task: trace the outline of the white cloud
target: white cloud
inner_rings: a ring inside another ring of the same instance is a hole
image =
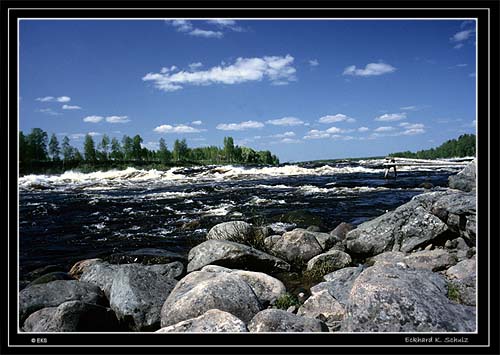
[[[86,134],[82,133],[74,133],[76,134],[71,134],[69,137],[69,138],[77,140],[82,138],[85,137]]]
[[[241,130],[260,128],[264,127],[264,124],[260,122],[249,120],[251,121],[247,121],[239,123],[228,123],[218,124],[215,128],[219,130],[230,131],[243,131]]]
[[[224,27],[225,26],[234,26],[236,23],[236,21],[227,19],[210,19],[212,20],[208,20],[207,23],[217,25]]]
[[[219,31],[203,30],[197,28],[190,32],[189,31],[189,35],[198,37],[211,38],[221,38],[223,37],[223,33]]]
[[[376,132],[389,132],[395,130],[395,128],[391,126],[381,126],[383,127],[379,127],[374,130]]]
[[[319,61],[317,59],[313,59],[308,61],[310,66],[312,67],[319,66]]]
[[[101,133],[97,132],[88,132],[88,135],[93,136],[91,137],[103,135]]]
[[[202,123],[202,121],[200,120],[195,121],[191,122],[191,124],[196,125],[201,125]]]
[[[369,130],[369,128],[367,127],[359,127],[358,130],[360,132],[365,132]]]
[[[294,137],[296,136],[295,132],[289,131],[288,132],[272,135],[269,137],[274,138],[287,138]],[[256,139],[262,138],[259,136],[253,137]],[[259,138],[255,138],[257,137],[259,137]]]
[[[336,114],[334,115],[327,115],[320,118],[319,121],[321,123],[330,123],[346,121],[347,122],[355,122],[356,120],[343,114]]]
[[[394,113],[392,114],[384,114],[380,116],[375,118],[375,121],[396,121],[401,120],[406,118],[406,113]]]
[[[324,131],[314,130],[310,130],[304,138],[305,139],[320,139],[329,138],[331,134]]]
[[[284,138],[280,140],[279,143],[290,144],[294,144],[301,143],[301,141],[297,139],[288,138]]]
[[[397,69],[389,64],[381,63],[368,63],[364,69],[357,69],[355,65],[350,66],[345,68],[343,75],[366,76],[377,76],[393,72]]]
[[[40,109],[36,111],[49,115],[55,116],[62,115],[61,113],[54,111],[50,108],[43,108],[45,109]]]
[[[298,118],[294,117],[284,117],[280,119],[269,120],[265,122],[272,125],[283,126],[295,126],[304,124],[304,122]]]
[[[412,124],[408,122],[403,122],[399,124],[400,126],[405,128],[406,129],[423,129],[425,127],[424,124],[419,123],[413,124]]]
[[[262,58],[237,58],[235,63],[230,65],[223,64],[203,71],[193,71],[189,72],[183,71],[159,73],[148,73],[141,79],[144,81],[153,81],[156,88],[168,92],[182,89],[184,85],[188,85],[237,84],[249,81],[260,81],[266,77],[272,83],[279,83],[281,84],[296,80],[295,74],[296,70],[292,65],[294,58],[289,55],[283,56],[266,56]]]
[[[459,43],[452,48],[457,49],[459,49],[463,47],[465,45],[463,43]]]
[[[189,68],[194,71],[195,70],[203,66],[204,65],[200,62],[195,62],[197,63],[193,63],[189,64]]]
[[[157,127],[153,130],[154,132],[159,133],[196,133],[201,132],[201,130],[187,125],[182,124],[173,126],[171,125],[165,124]]]
[[[72,105],[66,105],[66,104],[62,106],[62,109],[65,110],[78,110],[82,108],[80,106]]]
[[[471,34],[475,32],[474,28],[469,30],[467,30],[461,31],[453,35],[450,39],[451,42],[459,42],[467,40],[469,37],[470,39]]]
[[[415,106],[407,106],[403,107],[400,107],[401,110],[412,111],[418,110],[417,109],[417,107]]]
[[[98,116],[92,115],[94,116],[88,116],[84,118],[83,119],[84,122],[97,123],[104,119],[103,118],[102,116]]]
[[[58,102],[63,103],[68,102],[72,99],[70,97],[66,96],[55,97],[49,96],[45,96],[47,97],[42,97],[34,99],[37,101],[44,102]]]
[[[409,128],[402,132],[403,135],[413,135],[425,133],[425,129],[421,128]]]
[[[107,116],[106,119],[107,122],[112,123],[125,123],[130,122],[130,119],[128,119],[128,116]]]

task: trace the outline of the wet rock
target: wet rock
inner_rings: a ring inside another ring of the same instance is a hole
[[[170,263],[176,261],[185,261],[185,257],[183,255],[166,250],[162,249],[152,248],[144,248],[140,249],[123,253],[117,253],[113,254],[107,258],[105,260],[112,264],[120,264],[141,263],[146,265],[159,264],[165,264]]]
[[[93,258],[95,259],[87,259],[79,261],[74,264],[70,270],[68,274],[74,278],[79,280],[83,272],[89,267],[97,263],[102,262],[102,260],[98,258]]]
[[[320,244],[316,238],[316,233],[311,232],[298,228],[292,231],[284,233],[281,238],[277,239],[271,250],[274,253],[280,257],[293,264],[298,264],[305,263],[315,256],[321,253],[323,250]]]
[[[346,303],[353,284],[356,279],[361,273],[363,271],[363,267],[347,267],[328,274],[323,277],[326,281],[318,284],[310,288],[312,295],[318,294],[324,290],[327,290],[330,294],[332,296],[341,303],[344,304]]]
[[[164,327],[192,318],[198,317],[210,309],[218,309],[232,314],[240,319],[244,322],[248,322],[254,315],[263,308],[251,287],[238,274],[223,272],[209,272],[197,271],[189,274],[179,281],[164,303],[161,310],[161,326]]]
[[[63,270],[60,266],[54,265],[48,265],[34,269],[26,274],[27,279],[31,281],[36,279],[46,274],[52,273],[55,272],[63,272],[66,270]]]
[[[464,237],[468,240],[471,245],[476,245],[476,215],[474,214],[472,215],[468,215],[466,218],[466,223]]]
[[[354,229],[355,227],[351,224],[345,222],[341,222],[335,229],[330,232],[330,234],[334,236],[337,240],[344,240],[348,232]]]
[[[200,227],[201,225],[201,221],[199,220],[194,220],[184,223],[181,227],[180,226],[181,230],[194,230]]]
[[[337,270],[348,266],[352,261],[350,255],[344,252],[337,250],[332,250],[318,255],[309,260],[307,264],[307,270],[310,274],[318,276],[323,276]]]
[[[217,309],[210,309],[202,315],[198,317],[189,319],[167,327],[162,328],[156,332],[158,333],[179,332],[199,332],[203,333],[216,332],[248,332],[246,325],[238,318],[227,312],[221,311]]]
[[[290,265],[284,261],[278,258],[243,244],[222,240],[208,240],[191,249],[188,256],[189,263],[187,267],[187,272],[198,270],[207,265],[212,264],[234,269],[243,269],[255,271],[260,271],[271,274],[282,271],[289,271]]]
[[[28,286],[45,283],[58,280],[71,280],[75,279],[68,274],[69,273],[63,272],[53,272],[46,274],[39,277],[30,283]]]
[[[245,244],[250,240],[254,238],[254,231],[253,226],[243,221],[231,221],[218,224],[211,228],[207,235],[207,240],[224,240],[236,242]]]
[[[452,294],[452,299],[462,304],[473,306],[476,306],[476,261],[475,257],[470,259],[464,260],[449,268],[446,272],[446,276],[450,281],[451,285],[448,285],[448,295]]]
[[[435,186],[432,183],[428,182],[424,182],[422,183],[417,187],[427,189],[431,189]]]
[[[256,314],[248,324],[248,329],[252,332],[324,332],[329,330],[324,323],[316,319],[300,316],[283,310],[273,309],[267,309]]]
[[[321,231],[320,227],[313,225],[308,227],[307,226],[306,230],[312,232],[321,232]]]
[[[458,189],[464,191],[473,191],[476,187],[476,158],[471,163],[467,165],[464,169],[457,174],[449,177],[449,187],[454,189]]]
[[[414,197],[411,201],[397,208],[393,211],[384,214],[372,220],[363,223],[347,234],[346,241],[347,249],[353,253],[367,256],[371,256],[379,254],[385,251],[400,251],[408,252],[428,243],[448,230],[447,226],[443,221],[426,210],[434,199],[440,196],[435,193],[429,193]],[[426,194],[425,198],[421,197]]]
[[[327,250],[331,249],[334,245],[340,241],[341,240],[338,240],[336,236],[328,233],[315,232],[311,232],[315,235],[314,236],[324,251]]]
[[[279,222],[292,223],[298,226],[304,227],[313,225],[318,226],[321,228],[324,228],[325,224],[321,217],[314,214],[307,210],[294,210],[283,214],[278,217]]]
[[[27,332],[111,332],[120,330],[118,321],[114,313],[111,309],[97,305],[76,301],[69,301],[61,304],[57,307],[50,307],[41,309],[31,314],[26,320],[24,324],[23,330]]]
[[[348,313],[342,325],[342,330],[349,332],[472,332],[476,330],[475,319],[475,308],[457,304],[446,298],[447,290],[445,278],[438,274],[424,269],[403,268],[397,265],[381,264],[376,264],[362,272],[354,282],[349,297],[347,309]]]
[[[324,290],[314,294],[306,300],[306,301],[298,310],[297,315],[317,319],[323,321],[328,327],[330,331],[337,329],[344,318],[346,313],[345,308],[326,290]]]
[[[89,283],[72,280],[58,280],[28,287],[20,291],[19,296],[19,303],[20,323],[22,324],[30,314],[40,309],[50,307],[56,307],[65,302],[70,301],[80,301],[93,304],[102,305],[106,305],[107,302],[101,290],[96,286]]]
[[[404,262],[410,267],[421,269],[427,269],[433,271],[438,271],[443,270],[452,265],[456,264],[457,260],[455,256],[443,249],[436,249],[432,250],[426,250],[418,252],[413,253],[409,255],[404,258]]]
[[[110,306],[115,312],[120,322],[127,325],[131,330],[140,331],[147,331],[160,328],[160,310],[165,300],[176,285],[177,281],[168,275],[162,275],[161,273],[152,271],[138,264],[131,264],[120,267],[114,276],[110,292]]]

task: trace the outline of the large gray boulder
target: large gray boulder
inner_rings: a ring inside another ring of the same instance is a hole
[[[262,306],[253,290],[243,278],[236,274],[225,272],[209,272],[197,271],[189,274],[179,281],[164,303],[161,310],[161,326],[164,327],[192,318],[198,317],[210,309],[218,309],[232,314],[246,323],[258,312],[262,309]]]
[[[68,273],[69,275],[78,280],[79,280],[84,271],[86,270],[92,265],[103,262],[102,261],[102,260],[98,258],[93,258],[95,259],[87,259],[81,260],[77,262],[73,265]]]
[[[296,315],[317,319],[323,321],[328,327],[330,331],[337,330],[340,325],[340,322],[345,318],[346,311],[343,305],[341,304],[326,290],[321,291],[310,296],[298,310]]]
[[[218,224],[211,228],[207,235],[206,239],[224,240],[236,242],[241,243],[245,243],[254,238],[254,231],[253,226],[243,221],[231,221]]]
[[[446,277],[450,280],[450,284],[448,284],[448,295],[452,297],[453,300],[462,304],[473,306],[476,306],[476,258],[472,257],[471,259],[464,260],[446,270]]]
[[[281,296],[286,293],[286,289],[283,283],[279,280],[264,273],[258,272],[254,272],[242,270],[236,270],[232,272],[232,273],[242,278],[252,289],[257,297],[259,301],[264,307],[267,305],[272,303]]]
[[[123,265],[112,264],[102,261],[95,261],[86,266],[80,275],[80,281],[91,283],[101,288],[108,299],[110,299],[111,286],[119,270],[132,267],[136,269],[140,268],[154,273],[161,277],[177,278],[183,274],[184,267],[181,262],[177,261],[167,264],[156,264],[152,265],[134,264],[121,264]]]
[[[301,228],[297,228],[291,231],[285,232],[280,238],[276,238],[271,248],[272,252],[292,264],[304,264],[315,256],[323,252],[322,246],[316,237],[317,232],[311,232]],[[331,238],[333,237],[326,234]]]
[[[256,271],[260,271],[272,274],[278,272],[286,271],[290,269],[290,265],[284,261],[278,258],[253,248],[249,246],[234,242],[223,240],[208,240],[191,249],[188,255],[189,263],[187,267],[187,272],[198,270],[207,265],[213,264],[229,268],[240,269],[244,269]]]
[[[344,252],[337,250],[330,250],[330,251],[320,254],[314,257],[308,261],[307,266],[307,270],[310,274],[318,276],[322,276],[337,270],[348,266],[352,261],[350,255]]]
[[[162,328],[156,332],[158,333],[181,332],[197,332],[204,333],[217,332],[215,333],[224,332],[248,332],[246,325],[240,319],[229,313],[215,309],[210,309],[202,315],[198,317],[186,320],[170,326]]]
[[[361,273],[363,271],[363,267],[359,266],[360,267],[348,267],[341,269],[329,274],[322,276],[326,281],[318,284],[314,286],[310,289],[312,296],[326,290],[328,291],[330,295],[340,302],[342,304],[346,304],[353,284],[356,279]]]
[[[20,291],[19,296],[19,307],[20,323],[22,324],[30,314],[43,308],[52,307],[56,307],[65,302],[70,301],[80,301],[93,304],[102,305],[106,305],[106,300],[102,291],[96,286],[89,283],[72,280],[58,280],[28,287]]]
[[[283,310],[273,309],[267,309],[256,314],[248,324],[248,329],[252,332],[324,332],[329,330],[324,323],[316,319],[300,316]]]
[[[347,308],[348,313],[342,325],[342,330],[349,332],[472,332],[476,330],[475,317],[475,308],[456,304],[447,298],[447,284],[445,278],[438,274],[424,269],[414,269],[398,265],[382,264],[376,264],[362,272],[354,282],[350,294]]]
[[[425,250],[409,254],[403,258],[404,262],[410,267],[420,269],[427,269],[433,271],[440,271],[445,269],[453,265],[457,262],[456,256],[443,249],[436,249],[432,250]]]
[[[418,247],[431,241],[448,230],[447,225],[439,218],[428,211],[432,205],[431,201],[436,199],[440,196],[435,193],[428,193],[425,199],[414,198],[409,202],[397,208],[393,211],[384,214],[372,220],[363,223],[353,230],[347,233],[346,242],[347,249],[352,253],[367,256],[373,256],[388,251],[400,251],[408,252]]]
[[[23,330],[26,332],[109,332],[120,330],[119,324],[115,314],[111,309],[97,305],[76,301],[69,301],[61,304],[57,307],[50,307],[41,309],[31,314],[24,323]]]
[[[163,275],[160,273],[149,270],[141,265],[135,264],[130,264],[120,267],[114,277],[110,292],[110,306],[115,312],[119,320],[128,326],[131,330],[140,331],[145,331],[154,330],[160,328],[160,314],[161,308],[165,300],[176,285],[177,281],[168,275]]]
[[[476,189],[476,158],[471,163],[467,165],[464,169],[457,174],[449,177],[449,187],[454,189],[458,189],[464,191],[471,191]]]

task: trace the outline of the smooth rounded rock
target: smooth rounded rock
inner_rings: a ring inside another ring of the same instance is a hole
[[[325,332],[329,330],[324,323],[316,319],[300,316],[283,310],[273,309],[267,309],[256,314],[254,318],[248,323],[248,328],[250,332]]]
[[[167,327],[162,328],[156,332],[160,333],[181,332],[193,332],[208,333],[213,332],[217,333],[222,332],[248,332],[246,325],[240,319],[229,313],[215,309],[210,309],[202,315],[198,317],[189,319]]]
[[[318,255],[309,260],[307,264],[307,270],[309,273],[322,276],[337,270],[348,266],[352,261],[350,255],[344,252],[337,250],[331,250],[329,251]]]

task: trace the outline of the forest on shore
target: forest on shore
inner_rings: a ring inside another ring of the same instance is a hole
[[[463,134],[458,137],[458,139],[452,139],[447,141],[435,148],[413,152],[408,151],[392,153],[388,156],[394,157],[407,158],[426,159],[449,158],[468,157],[475,156],[476,152],[476,136],[473,134]]]
[[[142,137],[138,134],[132,137],[124,135],[120,142],[116,137],[111,139],[105,134],[97,143],[89,133],[85,137],[83,145],[83,152],[70,144],[70,139],[65,135],[60,143],[57,137],[53,132],[49,137],[48,133],[39,128],[34,128],[29,134],[19,133],[19,163],[21,175],[33,173],[59,173],[72,169],[76,169],[86,172],[98,170],[116,169],[129,167],[154,168],[160,169],[175,166],[185,166],[219,164],[260,165],[279,165],[279,158],[268,150],[262,151],[256,151],[247,147],[235,145],[232,137],[224,137],[223,147],[213,146],[190,148],[187,144],[185,139],[176,139],[173,143],[172,150],[168,149],[166,141],[162,137],[159,141],[159,146],[157,150],[149,149],[144,146]]]

